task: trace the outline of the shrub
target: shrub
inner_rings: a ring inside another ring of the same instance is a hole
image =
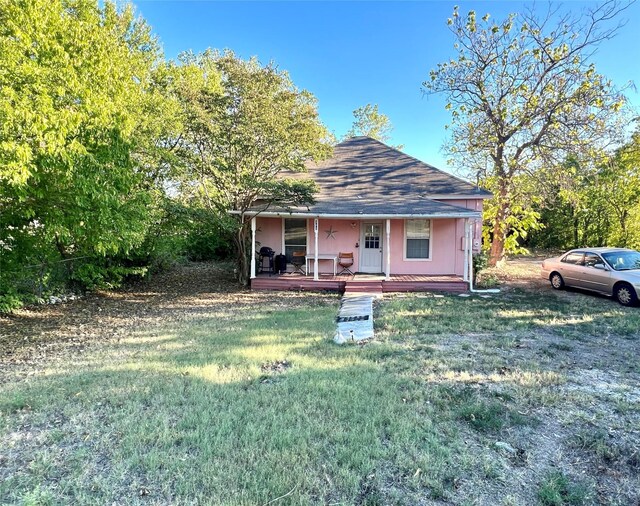
[[[481,288],[486,289],[493,288],[499,285],[500,281],[496,275],[484,273],[475,278],[475,284],[477,288]]]
[[[23,298],[18,295],[18,294],[14,292],[12,293],[0,293],[0,313],[9,313],[15,310],[20,308],[23,304]]]
[[[86,263],[74,270],[71,276],[71,280],[76,283],[79,288],[89,290],[118,288],[126,281],[143,278],[148,273],[148,268],[139,266],[129,267],[121,265],[101,265],[98,261],[94,263]],[[105,259],[105,263],[109,263],[110,259]]]
[[[473,256],[473,273],[475,279],[480,272],[488,267],[488,262],[489,258],[486,252],[482,252]]]

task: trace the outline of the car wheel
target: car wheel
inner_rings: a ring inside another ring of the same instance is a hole
[[[562,277],[559,273],[555,272],[550,276],[550,279],[551,285],[554,289],[558,290],[562,289],[564,286],[564,281]]]
[[[614,288],[614,295],[617,301],[621,304],[625,306],[634,306],[637,302],[637,296],[634,289],[631,285],[625,283],[621,283]]]

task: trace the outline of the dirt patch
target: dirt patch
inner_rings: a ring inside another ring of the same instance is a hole
[[[262,364],[261,369],[263,372],[274,373],[281,373],[286,371],[291,365],[287,360],[282,360],[278,361],[269,362]]]
[[[537,331],[503,346],[496,346],[489,336],[457,336],[454,347],[485,351],[474,356],[484,356],[487,351],[512,368],[524,373],[534,367],[558,375],[558,384],[534,386],[518,390],[526,396],[519,402],[532,405],[530,413],[541,422],[538,426],[510,430],[507,440],[516,452],[498,455],[511,479],[520,485],[520,491],[534,490],[549,468],[558,470],[589,490],[587,502],[593,504],[640,504],[640,485],[637,463],[640,444],[640,368],[637,361],[640,351],[639,331],[634,335],[619,335],[604,327],[600,332],[571,339],[549,332]],[[492,271],[501,279],[503,292],[521,289],[568,301],[588,298],[594,308],[606,311],[617,308],[616,303],[608,298],[577,290],[554,292],[539,274],[541,258],[513,261]],[[510,499],[517,505],[535,499],[522,492],[511,492]],[[499,393],[505,388],[498,381],[484,386]],[[485,497],[497,501],[500,495],[493,487]],[[569,315],[565,323],[569,324],[579,315]],[[519,488],[509,485],[508,489],[514,491]],[[503,369],[497,368],[498,376]]]
[[[465,393],[482,405],[501,404],[506,412],[521,416],[525,423],[508,423],[501,429],[482,428],[477,410],[471,410],[459,425],[471,463],[461,480],[461,486],[447,497],[452,504],[535,504],[539,502],[537,494],[549,476],[561,476],[585,495],[582,504],[640,505],[640,361],[640,332],[616,326],[616,319],[634,321],[640,308],[623,309],[610,298],[578,290],[555,291],[540,275],[540,263],[544,257],[514,260],[488,271],[500,282],[500,294],[489,296],[497,310],[513,315],[531,312],[531,323],[518,329],[499,331],[468,332],[441,336],[409,334],[406,339],[413,361],[418,361],[421,346],[430,348],[421,375],[429,385],[438,385],[450,393],[452,407]],[[407,319],[432,321],[435,326],[442,317],[434,304],[416,305],[407,310]],[[587,321],[600,321],[601,325],[585,326]],[[530,304],[537,300],[548,300],[549,304]],[[583,334],[575,330],[583,327],[591,329]],[[425,328],[419,323],[408,328]]]
[[[629,356],[639,356],[640,347],[637,339],[590,337],[560,350],[554,347],[560,340],[557,336],[541,333],[528,339],[515,341],[509,346],[498,347],[488,335],[457,336],[436,347],[440,354],[462,356],[471,349],[473,365],[462,367],[463,373],[434,375],[433,380],[454,385],[466,384],[485,399],[506,399],[516,412],[536,422],[479,438],[473,433],[467,439],[472,452],[478,456],[478,468],[489,467],[490,471],[474,473],[467,477],[458,497],[481,497],[479,504],[502,504],[505,497],[510,498],[508,504],[530,504],[536,501],[534,493],[550,469],[558,470],[590,491],[588,504],[640,504],[640,484],[638,468],[640,441],[640,373],[629,366]],[[486,473],[495,474],[496,479],[486,480]]]

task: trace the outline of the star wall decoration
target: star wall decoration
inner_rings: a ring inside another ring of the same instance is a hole
[[[335,235],[337,232],[337,230],[334,230],[332,226],[332,224],[329,229],[325,231],[327,235],[326,239],[336,239]]]

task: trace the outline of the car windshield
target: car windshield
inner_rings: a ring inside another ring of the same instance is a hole
[[[640,269],[640,252],[634,251],[616,251],[612,252],[609,252],[602,255],[607,262],[611,265],[614,270],[619,271]]]

